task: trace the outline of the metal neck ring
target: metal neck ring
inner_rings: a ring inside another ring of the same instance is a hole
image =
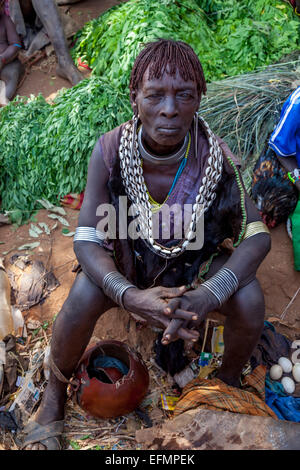
[[[153,155],[146,150],[142,142],[142,132],[143,126],[141,126],[138,132],[138,144],[141,157],[145,160],[157,165],[168,165],[173,164],[180,162],[184,158],[188,145],[188,133],[185,137],[182,147],[175,153],[171,155],[168,155],[164,157],[160,157]]]

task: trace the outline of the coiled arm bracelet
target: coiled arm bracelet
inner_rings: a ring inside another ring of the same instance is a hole
[[[220,307],[238,290],[239,283],[237,278],[235,274],[229,269],[223,267],[213,276],[202,284],[201,285],[209,290],[217,299]]]

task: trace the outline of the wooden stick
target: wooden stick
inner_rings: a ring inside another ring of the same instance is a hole
[[[280,319],[283,320],[283,318],[284,318],[287,311],[294,301],[300,290],[300,287],[299,287],[291,300],[281,315]]]
[[[210,319],[207,319],[206,322],[205,331],[202,347],[201,353],[205,351],[204,350],[206,342],[208,331]]]

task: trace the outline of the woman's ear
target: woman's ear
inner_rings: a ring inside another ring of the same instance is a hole
[[[136,101],[136,91],[133,90],[130,95],[130,100],[132,109],[135,116],[139,115],[138,114],[138,107]]]

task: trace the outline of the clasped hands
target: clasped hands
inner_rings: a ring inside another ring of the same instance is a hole
[[[191,342],[196,342],[199,336],[197,328],[206,317],[208,313],[218,307],[218,302],[215,296],[207,289],[201,286],[194,290],[189,290],[184,286],[174,288],[160,287],[162,286],[143,290],[135,288],[131,288],[126,291],[123,297],[123,303],[126,309],[139,315],[152,325],[164,329],[162,343],[165,345],[179,338]]]

